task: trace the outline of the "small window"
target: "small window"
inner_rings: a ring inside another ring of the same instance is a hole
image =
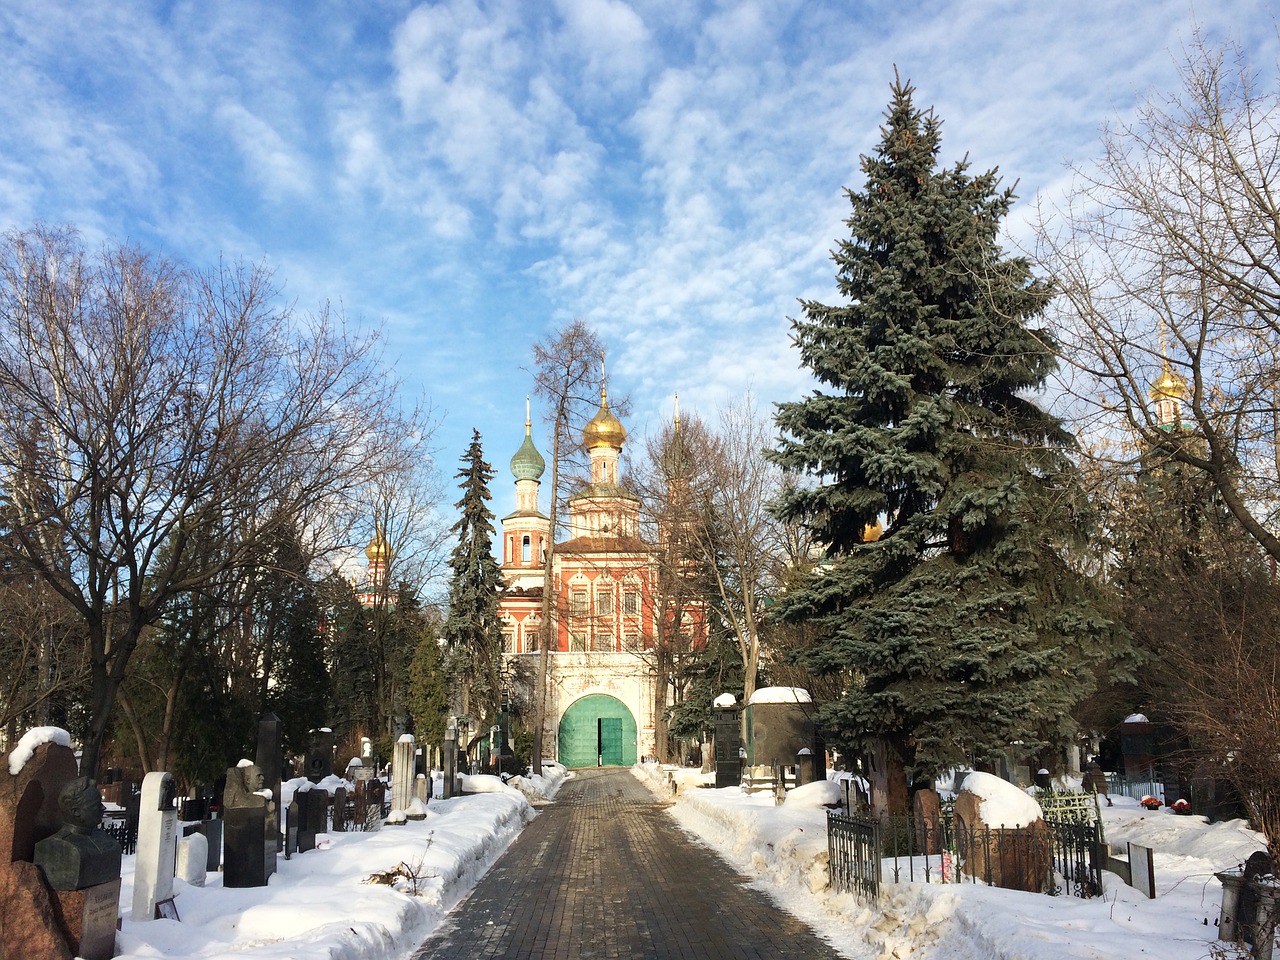
[[[523,536],[522,543],[521,559],[523,563],[529,563],[532,558],[531,538],[527,534]]]
[[[515,645],[514,631],[510,630],[503,630],[503,649],[505,653],[516,653]]]
[[[598,652],[614,652],[614,645],[612,633],[605,631],[598,631],[594,637],[594,645],[593,649]]]
[[[597,592],[596,597],[596,612],[598,616],[605,617],[613,616],[613,596],[611,590],[605,589]]]
[[[635,616],[639,614],[640,602],[639,591],[629,591],[624,594],[623,601],[623,614],[627,616]]]
[[[585,617],[588,615],[587,604],[587,592],[576,590],[572,592],[570,600],[570,615],[574,617]]]
[[[570,650],[573,652],[585,652],[586,648],[586,633],[581,631],[570,631]]]
[[[641,650],[639,634],[632,632],[628,632],[623,639],[623,649],[627,652],[638,652]]]
[[[527,629],[525,634],[526,648],[526,652],[535,652],[539,650],[540,638],[540,632],[539,627],[535,626]]]

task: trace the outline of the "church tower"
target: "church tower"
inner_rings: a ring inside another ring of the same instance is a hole
[[[619,460],[628,433],[609,407],[606,389],[601,389],[601,407],[583,429],[582,442],[590,459],[590,481],[569,499],[569,533],[571,540],[582,538],[636,538],[639,534],[639,499],[619,486]]]
[[[1155,405],[1155,412],[1158,426],[1162,430],[1170,432],[1182,429],[1182,406],[1187,397],[1188,392],[1185,380],[1173,370],[1167,356],[1163,361],[1161,375],[1152,386],[1151,398]]]
[[[533,443],[531,432],[531,413],[527,396],[524,441],[510,461],[510,469],[515,479],[516,493],[516,510],[502,519],[503,539],[503,554],[502,573],[508,588],[530,589],[542,587],[543,566],[549,534],[549,518],[539,511],[540,480],[545,471],[546,462]]]

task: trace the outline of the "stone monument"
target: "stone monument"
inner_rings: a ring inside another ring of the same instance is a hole
[[[40,728],[28,732],[9,755],[7,769],[0,768],[0,944],[21,944],[23,960],[71,960],[75,952],[57,915],[61,906],[33,861],[35,844],[58,831],[61,824],[58,802],[62,787],[78,775],[69,735],[59,728]]]
[[[173,899],[177,833],[176,784],[172,774],[152,771],[143,778],[135,866],[132,918],[135,922],[157,919],[157,904]]]
[[[265,787],[262,771],[254,764],[242,761],[240,765],[228,769],[223,799],[224,821],[224,888],[264,886],[276,867],[276,847],[279,825],[275,805],[271,798],[271,791]]]
[[[415,767],[414,762],[416,745],[412,734],[403,734],[394,745],[392,765],[392,810],[406,811],[414,795]]]
[[[86,960],[108,960],[114,955],[116,926],[121,879],[121,847],[113,836],[97,829],[101,822],[104,808],[95,781],[85,777],[77,777],[66,784],[58,795],[63,825],[57,832],[35,844],[33,861],[53,890],[71,949]]]

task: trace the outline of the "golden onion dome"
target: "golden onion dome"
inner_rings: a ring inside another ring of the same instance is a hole
[[[371,562],[386,562],[390,559],[392,551],[381,530],[379,529],[366,547],[365,552],[367,559]]]
[[[1152,386],[1152,400],[1168,399],[1183,400],[1188,396],[1186,381],[1181,376],[1174,372],[1167,358],[1163,362],[1162,371],[1159,378]]]
[[[862,537],[863,543],[870,543],[878,541],[883,536],[883,528],[877,519],[872,523],[864,526]]]
[[[583,445],[589,450],[601,447],[610,447],[620,450],[626,440],[627,432],[621,423],[609,409],[606,392],[602,390],[600,409],[583,430]]]

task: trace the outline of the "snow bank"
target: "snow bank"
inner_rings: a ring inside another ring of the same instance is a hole
[[[1043,819],[1043,813],[1037,801],[1015,785],[990,774],[970,771],[962,780],[961,791],[968,792],[982,799],[981,812],[982,819],[989,827],[1024,827],[1036,820]]]
[[[69,748],[71,744],[70,734],[64,729],[53,726],[43,726],[30,729],[20,740],[9,756],[9,772],[11,776],[17,776],[33,756],[37,748],[44,743],[57,743]]]
[[[1104,895],[1094,900],[993,889],[981,884],[891,883],[892,861],[887,861],[880,899],[871,906],[848,894],[835,894],[827,884],[826,816],[822,810],[790,801],[776,808],[771,798],[743,795],[738,787],[683,792],[669,812],[685,830],[706,843],[791,913],[813,926],[845,956],[937,960],[1086,960],[1116,957],[1158,956],[1163,960],[1199,960],[1214,955],[1221,889],[1212,872],[1238,862],[1263,845],[1261,837],[1241,822],[1207,825],[1202,818],[1142,810],[1134,800],[1119,797],[1103,813],[1106,837],[1114,846],[1130,839],[1154,847],[1158,897],[1153,901],[1106,873]],[[647,783],[660,782],[647,771],[637,771]],[[983,775],[965,785],[984,787]]]
[[[824,780],[797,787],[787,792],[784,802],[785,806],[821,809],[838,805],[842,802],[842,789],[837,782],[830,780]]]

